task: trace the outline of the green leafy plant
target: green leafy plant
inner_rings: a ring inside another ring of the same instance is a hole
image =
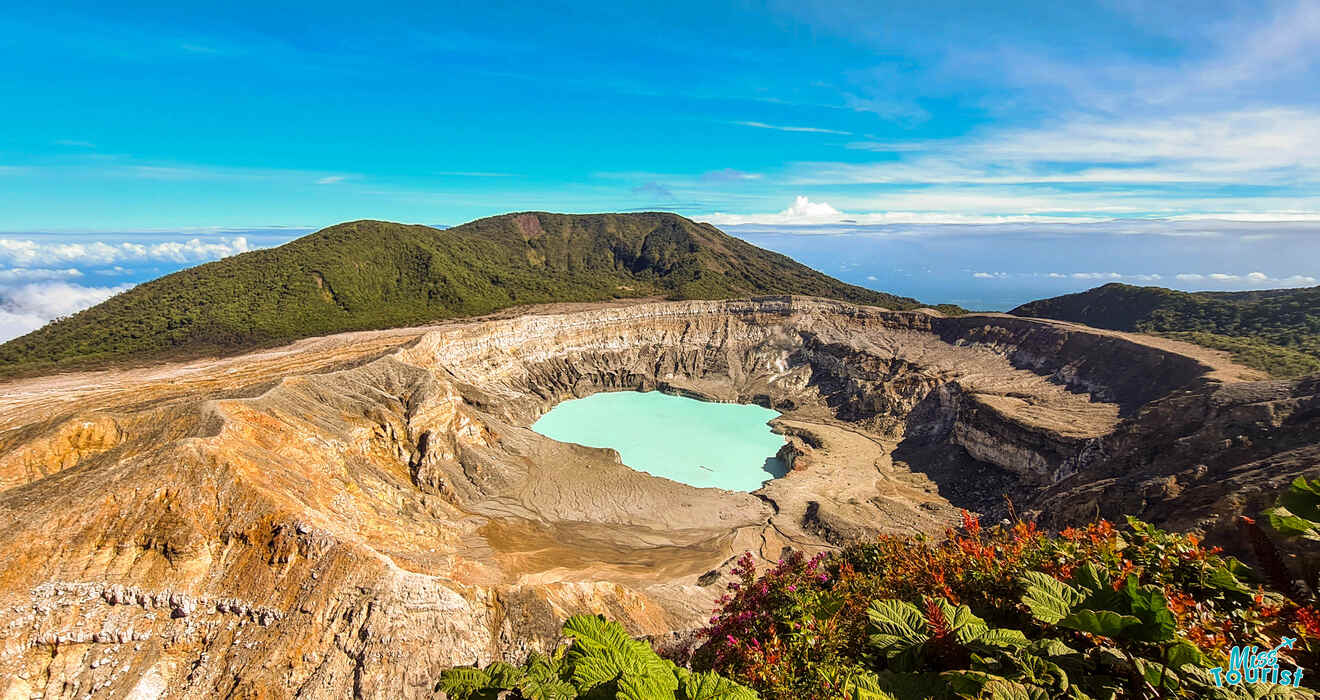
[[[1320,479],[1310,481],[1303,477],[1298,477],[1280,497],[1276,505],[1264,512],[1271,526],[1276,532],[1285,537],[1297,537],[1312,541],[1320,542]]]
[[[1292,558],[1300,569],[1300,575],[1296,575],[1292,566],[1271,537],[1251,518],[1240,518],[1266,575],[1277,589],[1289,591],[1293,598],[1313,601],[1320,590],[1320,555],[1315,546],[1320,540],[1320,479],[1312,480],[1298,476],[1278,499],[1274,506],[1265,510],[1263,514],[1271,529],[1292,552]],[[1304,620],[1311,628],[1320,630],[1320,613],[1315,613],[1314,607],[1302,610]]]
[[[1072,645],[1053,635],[1031,639],[1021,630],[991,628],[965,605],[954,606],[941,599],[927,599],[925,612],[902,600],[875,601],[867,611],[874,631],[870,640],[888,667],[879,673],[858,676],[851,688],[853,696],[912,697],[914,692],[924,697],[1084,698],[1109,696],[1152,697],[1176,693],[1184,687],[1205,691],[1202,675],[1193,673],[1185,680],[1178,675],[1186,664],[1202,667],[1202,656],[1193,644],[1176,640],[1174,617],[1156,588],[1129,581],[1118,591],[1099,581],[1093,568],[1079,571],[1080,586],[1074,586],[1038,572],[1028,572],[1024,603],[1038,622],[1072,630],[1086,635],[1085,644]]]
[[[925,613],[910,603],[899,600],[874,601],[866,612],[874,631],[869,642],[889,661],[889,667],[895,670],[910,670],[919,666],[929,656],[957,660],[974,652],[986,652],[1000,648],[1026,646],[1029,642],[1021,632],[1016,630],[992,629],[965,605],[954,606],[942,598],[927,598]]]
[[[967,514],[961,527],[940,540],[888,535],[828,557],[792,554],[760,573],[751,554],[741,557],[732,571],[735,578],[692,657],[693,672],[676,666],[601,617],[572,617],[564,628],[572,643],[548,656],[533,655],[521,668],[503,664],[447,671],[438,686],[453,698],[630,698],[634,700],[740,700],[759,696],[772,700],[885,700],[979,698],[999,700],[1209,698],[1220,700],[1315,698],[1312,690],[1264,684],[1219,686],[1210,670],[1231,666],[1230,649],[1252,647],[1280,652],[1279,663],[1303,668],[1307,680],[1320,676],[1315,652],[1320,643],[1320,611],[1268,574],[1258,578],[1250,568],[1190,535],[1166,532],[1133,518],[1120,528],[1104,520],[1050,535],[1025,522],[984,529]],[[1311,527],[1296,521],[1320,522],[1320,482],[1300,480],[1269,513],[1277,517],[1275,531],[1293,541],[1310,542]]]
[[[1025,572],[1026,593],[1023,601],[1037,622],[1079,632],[1100,643],[1099,647],[1116,649],[1127,661],[1128,682],[1133,693],[1178,690],[1180,669],[1185,664],[1202,664],[1203,656],[1194,644],[1178,637],[1177,620],[1160,587],[1140,584],[1135,574],[1131,574],[1116,588],[1103,579],[1094,566],[1089,562],[1076,570],[1071,585],[1041,572]]]
[[[680,668],[661,657],[646,643],[630,638],[622,626],[598,616],[579,615],[569,619],[562,629],[573,642],[550,656],[533,653],[521,667],[497,661],[482,669],[473,667],[449,669],[442,674],[437,688],[453,700],[493,700],[500,698],[531,700],[571,700],[577,698],[639,700],[755,700],[758,696],[754,691],[711,672],[695,672]]]
[[[1132,518],[1123,529],[1103,521],[1049,535],[1026,523],[984,529],[970,516],[943,540],[889,536],[827,558],[791,556],[758,576],[748,556],[734,570],[738,579],[706,632],[707,640],[694,656],[694,667],[716,671],[777,700],[808,698],[1069,698],[1250,697],[1238,689],[1217,687],[1208,669],[1227,665],[1232,646],[1272,647],[1285,635],[1298,640],[1285,662],[1315,669],[1309,646],[1320,637],[1311,608],[1263,585],[1245,565],[1188,535],[1165,532]],[[1274,697],[1308,697],[1303,689],[1276,689]]]

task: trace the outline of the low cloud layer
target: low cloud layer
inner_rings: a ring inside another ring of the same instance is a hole
[[[1147,273],[1091,272],[1046,272],[1020,273],[976,271],[970,274],[974,279],[987,280],[1008,280],[1024,278],[1045,278],[1057,280],[1074,280],[1099,283],[1118,282],[1164,286],[1174,283],[1200,283],[1230,285],[1239,288],[1280,288],[1314,286],[1319,280],[1314,276],[1299,274],[1283,277],[1273,277],[1262,272],[1239,274],[1217,272],[1213,273],[1183,273],[1169,274]]]
[[[826,201],[818,201],[804,195],[797,195],[790,206],[777,212],[742,214],[713,213],[693,217],[718,226],[758,225],[799,228],[800,233],[822,233],[817,227],[833,224],[870,227],[945,224],[960,228],[972,225],[985,226],[984,232],[995,232],[994,225],[1008,226],[1017,231],[1022,224],[1077,224],[1076,232],[1099,231],[1195,236],[1215,235],[1214,230],[1249,228],[1252,224],[1296,224],[1320,232],[1320,211],[1288,210],[1258,211],[1232,211],[1198,214],[1177,214],[1165,216],[1133,216],[1136,207],[1110,206],[1114,214],[1099,214],[1103,209],[1096,203],[1088,203],[1090,214],[1075,214],[1081,205],[1070,207],[1067,202],[1037,199],[1032,196],[964,192],[944,193],[928,191],[923,193],[899,193],[868,198],[863,204],[871,204],[865,211],[844,211]],[[1056,198],[1076,198],[1076,194],[1055,194]],[[1119,202],[1121,197],[1111,197],[1110,202]],[[975,210],[986,213],[967,213],[963,210]]]
[[[1207,218],[1154,219],[1138,218],[1064,222],[1041,221],[976,223],[871,222],[846,212],[837,217],[809,205],[824,204],[808,198],[754,223],[720,224],[726,232],[787,255],[849,282],[934,303],[948,302],[980,310],[1006,310],[1032,300],[1075,292],[1112,282],[1187,290],[1229,291],[1312,286],[1320,283],[1312,261],[1320,259],[1320,221],[1248,221]]]
[[[8,288],[0,288],[0,341],[5,341],[25,334],[41,327],[53,319],[66,316],[99,303],[134,286],[130,284],[101,287],[84,286],[65,282],[42,282],[25,284]]]
[[[798,195],[789,207],[778,212],[757,214],[728,214],[720,212],[694,217],[700,220],[719,226],[737,226],[751,224],[782,226],[815,226],[832,224],[864,225],[869,226],[899,224],[953,224],[957,225],[1023,223],[1070,223],[1106,221],[1108,217],[1059,216],[1041,213],[1027,214],[973,214],[963,213],[917,196],[909,196],[878,203],[890,206],[888,210],[862,213],[845,212],[825,201],[813,201],[808,196]]]
[[[14,238],[0,238],[0,263],[17,267],[65,265],[103,265],[126,262],[158,261],[180,263],[191,263],[212,260],[251,250],[247,237],[240,237],[211,240],[196,238],[184,241],[168,241],[156,243],[117,242],[111,243],[100,241],[64,243]]]
[[[1298,274],[1282,278],[1271,277],[1261,272],[1253,272],[1245,274],[1217,273],[1181,273],[1174,276],[1180,282],[1205,282],[1231,284],[1246,284],[1254,286],[1270,286],[1287,287],[1316,285],[1318,279],[1314,276]]]
[[[272,232],[256,229],[257,245],[246,235],[184,237],[188,234],[131,233],[112,238],[115,234],[0,234],[0,342],[26,334],[54,320],[97,304],[144,281],[180,268],[229,256],[280,242],[289,235],[281,231],[272,241]]]

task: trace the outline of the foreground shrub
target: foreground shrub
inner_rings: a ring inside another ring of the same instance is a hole
[[[571,618],[564,625],[564,633],[573,640],[570,646],[560,648],[550,657],[533,653],[521,668],[500,661],[483,668],[454,668],[443,673],[437,687],[453,700],[494,700],[498,698],[519,698],[525,700],[571,700],[575,698],[622,698],[630,700],[756,700],[757,695],[743,686],[709,672],[691,672],[661,658],[646,643],[631,639],[620,625],[598,616],[579,615]]]
[[[1314,480],[1298,477],[1278,499],[1275,505],[1263,513],[1276,537],[1307,555],[1299,559],[1300,572],[1289,567],[1276,547],[1272,538],[1263,535],[1252,519],[1243,518],[1252,539],[1257,558],[1265,562],[1266,574],[1270,579],[1281,579],[1280,586],[1293,591],[1295,595],[1314,597],[1320,587],[1320,527],[1320,479]]]
[[[750,554],[739,561],[736,580],[710,625],[693,664],[743,682],[769,698],[1007,697],[1036,698],[1256,697],[1268,686],[1218,687],[1212,669],[1229,667],[1231,648],[1251,645],[1269,651],[1286,636],[1296,641],[1280,653],[1280,667],[1314,669],[1320,626],[1316,610],[1260,583],[1246,566],[1187,535],[1170,534],[1133,519],[1121,530],[1104,521],[1049,537],[1027,522],[983,531],[975,519],[965,516],[963,527],[938,543],[911,537],[884,537],[828,560],[792,555],[758,578]],[[1275,697],[1305,696],[1308,691],[1275,687]]]

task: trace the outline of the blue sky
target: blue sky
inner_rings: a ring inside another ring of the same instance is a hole
[[[855,282],[937,301],[961,300],[990,308],[1111,279],[1213,289],[1315,284],[1320,200],[1320,9],[1316,2],[841,2],[766,2],[506,4],[449,3],[373,8],[356,3],[55,4],[8,8],[0,23],[5,108],[0,114],[0,310],[36,323],[53,312],[14,300],[55,285],[104,295],[157,273],[244,248],[270,245],[335,222],[366,217],[446,225],[513,210],[594,211],[669,210],[713,223]],[[69,247],[99,244],[125,252],[78,257]]]

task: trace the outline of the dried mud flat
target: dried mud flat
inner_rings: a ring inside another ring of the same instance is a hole
[[[1263,381],[1213,352],[1168,341],[993,314],[946,318],[929,311],[899,312],[796,297],[560,306],[422,328],[343,334],[232,358],[29,379],[0,384],[0,664],[3,697],[429,696],[442,667],[509,657],[555,643],[560,619],[585,610],[607,614],[642,635],[699,626],[716,599],[731,559],[747,549],[772,562],[788,547],[817,552],[883,532],[940,532],[965,508],[996,515],[1005,495],[1048,524],[1118,507],[1213,531],[1278,482],[1315,468],[1317,405],[1313,383]],[[775,407],[792,471],[752,494],[694,488],[627,469],[615,452],[549,441],[526,427],[558,401],[599,391],[656,389],[718,401],[754,402]]]

